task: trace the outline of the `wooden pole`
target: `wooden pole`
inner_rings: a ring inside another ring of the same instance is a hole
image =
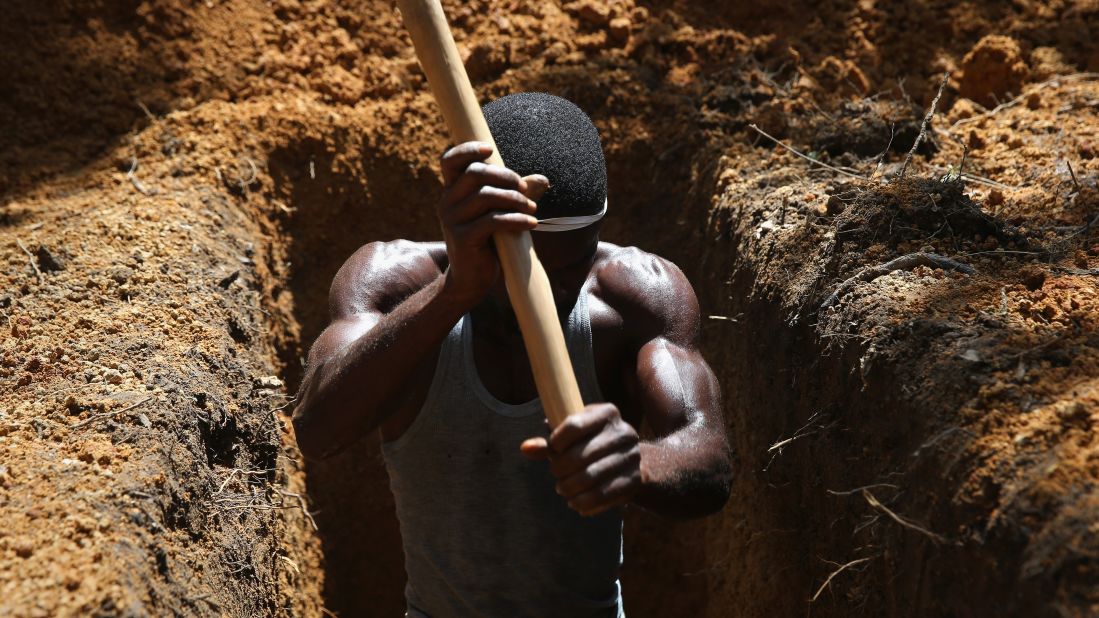
[[[583,403],[568,354],[547,275],[536,255],[528,231],[517,234],[496,234],[494,238],[510,300],[522,333],[543,407],[551,425],[555,427],[568,416],[582,411]],[[476,141],[495,144],[459,55],[439,0],[397,0],[404,22],[411,36],[419,60],[454,140],[458,143]],[[487,163],[504,166],[502,158],[494,151]]]

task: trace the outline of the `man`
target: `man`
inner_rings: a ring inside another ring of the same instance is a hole
[[[404,544],[409,617],[622,616],[618,572],[621,562],[621,506],[629,504],[674,517],[700,516],[720,509],[729,497],[730,467],[716,378],[698,350],[699,310],[692,287],[674,264],[642,251],[599,242],[600,221],[607,208],[606,169],[597,131],[583,111],[563,99],[543,94],[515,94],[492,102],[483,109],[507,169],[484,164],[492,149],[483,143],[464,143],[446,152],[441,161],[445,188],[438,209],[446,243],[371,243],[358,250],[337,273],[331,288],[332,323],[314,343],[294,419],[299,446],[307,457],[326,457],[367,432],[380,429]],[[541,409],[520,332],[509,304],[491,238],[493,234],[533,230],[534,246],[549,276],[572,362],[587,407],[550,432]],[[637,429],[645,420],[654,438],[641,441]]]

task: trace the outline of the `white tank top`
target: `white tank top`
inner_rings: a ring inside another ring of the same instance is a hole
[[[405,590],[409,616],[437,618],[464,617],[510,618],[615,617],[622,615],[618,574],[622,559],[622,516],[620,508],[588,519],[572,511],[554,489],[555,483],[547,462],[531,462],[520,453],[519,446],[526,438],[549,435],[539,399],[516,405],[500,402],[481,383],[473,361],[471,317],[467,315],[455,325],[444,342],[426,401],[414,422],[399,439],[382,445],[401,529],[408,582]],[[586,288],[580,294],[565,324],[566,342],[585,404],[601,401],[594,364]]]

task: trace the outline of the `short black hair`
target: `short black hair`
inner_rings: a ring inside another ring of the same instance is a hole
[[[588,116],[574,104],[562,98],[544,93],[515,93],[483,105],[483,111],[500,154],[507,166],[522,176],[540,173],[549,179],[551,187],[538,202],[537,218],[542,219],[566,216],[581,216],[594,214],[602,211],[607,195],[606,165],[598,131]]]

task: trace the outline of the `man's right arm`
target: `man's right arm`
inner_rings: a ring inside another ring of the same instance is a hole
[[[444,274],[425,246],[406,242],[374,243],[359,250],[341,269],[334,280],[330,296],[332,323],[313,345],[294,416],[297,444],[306,458],[324,458],[385,423],[407,398],[403,397],[418,371],[460,317],[482,299],[499,276],[499,264],[491,241],[494,234],[527,231],[535,227],[535,201],[550,185],[544,176],[519,177],[512,170],[483,163],[494,150],[487,144],[468,142],[446,151],[441,160],[444,189],[437,212],[445,236],[447,269]]]
[[[401,241],[390,243],[372,243],[359,250],[341,269],[333,281],[330,297],[332,321],[311,348],[294,420],[299,448],[309,458],[326,458],[387,420],[398,409],[401,395],[423,361],[436,348],[462,314],[465,304],[454,299],[437,264],[423,246]]]

